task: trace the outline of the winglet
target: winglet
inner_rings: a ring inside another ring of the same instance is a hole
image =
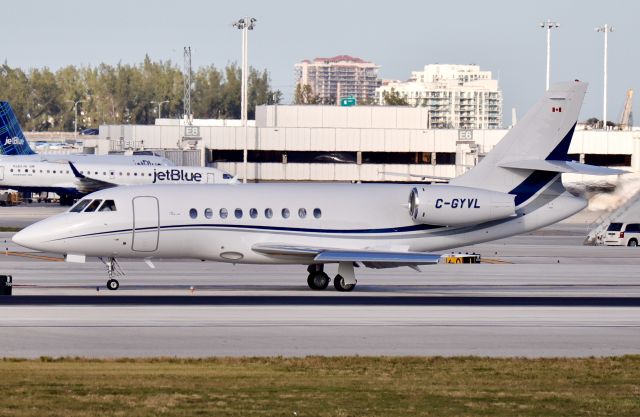
[[[80,179],[85,178],[85,176],[77,170],[77,169],[71,161],[68,161],[68,163],[75,177]]]

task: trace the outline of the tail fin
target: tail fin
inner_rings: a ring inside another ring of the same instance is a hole
[[[561,172],[566,172],[556,168],[568,160],[568,151],[587,87],[587,83],[577,81],[553,85],[535,105],[476,166],[466,173],[452,180],[450,184],[494,190],[515,195],[516,206],[520,206],[558,181]]]
[[[8,102],[0,101],[0,155],[30,155],[35,153],[30,147],[23,133],[19,123],[9,103]]]

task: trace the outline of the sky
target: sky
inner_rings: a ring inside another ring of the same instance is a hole
[[[183,46],[191,46],[193,67],[212,65],[219,67],[241,60],[241,33],[231,24],[244,15],[257,18],[257,26],[249,35],[249,62],[252,67],[269,70],[273,88],[283,91],[286,102],[291,100],[295,82],[294,64],[304,59],[345,54],[356,56],[380,65],[379,75],[385,79],[407,79],[411,72],[432,63],[453,64],[476,64],[499,80],[504,100],[504,126],[510,125],[512,108],[516,108],[519,119],[544,91],[546,72],[546,31],[538,25],[547,18],[561,25],[552,31],[551,82],[579,79],[590,83],[580,118],[603,117],[603,66],[604,34],[593,31],[598,25],[611,24],[615,31],[609,34],[608,120],[619,121],[626,92],[630,88],[640,94],[640,54],[637,47],[640,36],[640,1],[540,0],[526,2],[517,0],[395,1],[326,0],[309,2],[301,0],[236,1],[160,0],[150,1],[120,0],[98,1],[59,0],[55,1],[11,0],[12,19],[3,18],[2,31],[4,40],[0,45],[0,59],[11,66],[25,69],[47,67],[54,70],[67,65],[95,66],[101,63],[141,63],[146,53],[154,60],[170,60],[182,65]]]

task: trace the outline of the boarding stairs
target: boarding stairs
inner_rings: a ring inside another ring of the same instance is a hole
[[[619,219],[640,201],[640,189],[639,191],[631,195],[616,209],[612,211],[604,213],[591,223],[589,227],[590,231],[585,240],[583,245],[602,245],[603,241],[604,233],[608,227],[609,224]]]

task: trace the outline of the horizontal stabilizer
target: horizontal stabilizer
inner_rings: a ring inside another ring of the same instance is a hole
[[[570,173],[590,175],[619,175],[628,173],[627,171],[579,163],[574,161],[548,160],[520,160],[518,161],[509,161],[500,163],[499,166],[505,168],[552,172],[563,173]]]

